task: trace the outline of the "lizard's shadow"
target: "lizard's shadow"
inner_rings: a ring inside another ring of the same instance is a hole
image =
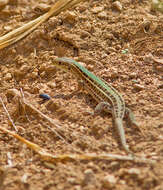
[[[78,99],[82,100],[81,99],[83,100],[84,98],[85,104],[86,104],[92,109],[94,110],[97,104],[91,96],[91,95],[85,92],[82,92],[77,91],[73,92],[69,94],[65,95],[66,94],[58,94],[54,96],[51,97],[55,99],[60,99],[69,100],[73,98],[75,95]],[[104,112],[97,114],[103,117],[107,116],[108,118],[108,114]]]

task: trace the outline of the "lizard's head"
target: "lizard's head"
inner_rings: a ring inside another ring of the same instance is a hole
[[[71,72],[72,68],[74,67],[74,63],[75,61],[69,58],[63,57],[61,58],[55,58],[54,63],[53,61],[53,65],[54,65],[58,68],[63,70],[67,72]]]

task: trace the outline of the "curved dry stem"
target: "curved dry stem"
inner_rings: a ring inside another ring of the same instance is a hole
[[[1,37],[0,38],[0,49],[2,49],[14,43],[28,35],[31,32],[51,16],[53,15],[57,15],[61,12],[75,5],[84,0],[61,0],[56,2],[48,12],[34,20],[33,20],[26,24],[8,33]]]

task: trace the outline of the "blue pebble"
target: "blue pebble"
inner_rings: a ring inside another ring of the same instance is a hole
[[[48,100],[52,98],[47,94],[41,94],[38,96],[44,100]]]

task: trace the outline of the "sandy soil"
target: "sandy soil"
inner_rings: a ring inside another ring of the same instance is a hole
[[[163,100],[161,96],[163,88],[162,80],[163,66],[163,17],[161,13],[156,11],[151,11],[150,1],[124,0],[117,3],[110,0],[90,1],[81,3],[74,8],[62,13],[56,17],[52,17],[24,39],[13,45],[0,51],[0,95],[16,126],[20,135],[44,148],[55,155],[74,153],[113,153],[126,155],[121,147],[113,125],[111,115],[103,113],[97,116],[93,117],[86,112],[92,112],[96,105],[95,101],[85,92],[72,93],[78,88],[75,77],[56,69],[52,64],[54,56],[63,56],[70,57],[84,64],[90,71],[104,79],[116,88],[123,96],[126,102],[133,111],[140,126],[141,132],[134,127],[124,124],[128,144],[135,154],[149,158],[160,159],[154,165],[135,163],[127,161],[106,161],[102,160],[88,161],[76,161],[49,165],[41,161],[39,156],[14,138],[0,131],[0,173],[1,189],[12,190],[25,189],[50,190],[55,189],[60,190],[64,189],[71,190],[118,189],[133,190],[159,190],[163,189]],[[25,0],[19,1],[1,1],[5,4],[0,6],[0,34],[2,35],[46,12],[55,1],[54,0],[42,1]],[[18,98],[21,87],[27,100],[38,109],[46,115],[58,122],[61,127],[62,135],[67,141],[61,139],[54,133],[55,127],[29,110],[22,111]],[[0,126],[13,131],[13,129],[1,104],[0,105]],[[56,97],[43,103],[39,96],[42,92]],[[11,163],[15,166],[6,171],[5,166]]]

